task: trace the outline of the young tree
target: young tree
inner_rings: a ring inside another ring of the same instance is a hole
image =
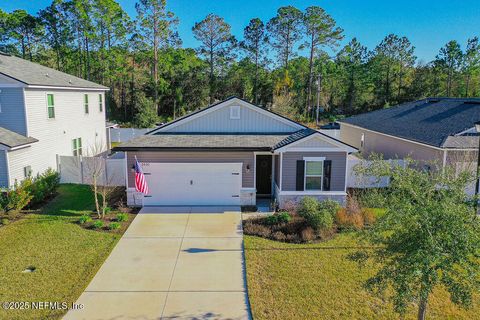
[[[474,38],[468,39],[467,46],[464,56],[462,67],[463,72],[465,77],[465,97],[469,97],[470,93],[469,90],[472,77],[473,76],[479,73],[480,69],[480,43],[478,37],[472,37]]]
[[[377,89],[382,106],[389,105],[393,103],[398,102],[401,91],[403,87],[403,82],[406,68],[413,67],[416,58],[413,54],[414,48],[406,37],[400,37],[394,34],[390,34],[384,38],[380,44],[374,50],[372,62],[372,68],[377,69],[376,73],[378,74]],[[398,88],[397,99],[393,99],[393,94],[395,79],[398,79],[397,88]]]
[[[39,11],[39,17],[44,25],[45,27],[46,35],[45,44],[55,52],[55,68],[64,72],[68,72],[67,67],[67,60],[69,56],[69,45],[74,39],[72,27],[67,18],[67,13],[68,7],[63,1],[55,0],[47,7]]]
[[[429,171],[418,169],[418,163],[408,162],[408,166],[392,165],[376,159],[367,167],[357,168],[358,172],[377,177],[390,177],[390,184],[383,202],[387,210],[385,215],[366,233],[366,238],[374,247],[373,251],[357,252],[356,258],[362,260],[370,258],[380,266],[379,272],[367,281],[367,288],[378,293],[385,293],[385,289],[391,289],[394,307],[397,312],[404,315],[410,303],[415,302],[418,306],[418,320],[425,320],[429,298],[435,288],[442,286],[448,291],[452,302],[466,307],[472,304],[472,295],[480,289],[480,220],[468,199],[464,189],[474,180],[470,171],[456,173],[454,168],[435,168]]]
[[[446,73],[447,77],[446,82],[446,95],[451,96],[453,80],[461,65],[463,57],[462,51],[458,42],[453,40],[448,42],[445,46],[441,48],[439,53],[436,57],[435,64],[439,66]]]
[[[348,107],[348,112],[352,113],[357,104],[360,92],[360,89],[365,89],[364,79],[366,78],[365,73],[365,65],[368,59],[368,55],[367,48],[360,43],[355,37],[337,54],[337,63],[345,70],[346,76],[346,82],[344,85],[346,88],[346,100]]]
[[[290,58],[295,56],[294,46],[301,38],[302,34],[301,30],[302,26],[302,12],[293,6],[286,6],[278,9],[276,16],[269,20],[267,24],[267,30],[273,47],[277,52],[277,56],[285,71],[287,71]]]
[[[250,19],[249,25],[245,27],[244,32],[244,40],[240,44],[241,48],[242,48],[248,53],[251,60],[253,60],[255,67],[253,86],[254,103],[258,105],[258,87],[259,65],[261,59],[265,56],[266,52],[266,47],[268,40],[264,23],[258,18]]]
[[[198,50],[201,55],[205,57],[209,65],[209,99],[212,104],[215,100],[215,70],[219,65],[222,60],[224,61],[230,58],[231,51],[235,45],[236,42],[231,33],[231,28],[229,24],[225,22],[223,18],[213,14],[209,14],[201,21],[196,23],[192,29],[195,39],[201,42],[201,45]]]
[[[13,41],[20,52],[23,59],[27,58],[33,62],[33,54],[36,46],[39,42],[44,32],[43,26],[39,18],[31,15],[24,10],[16,10],[6,16],[6,36]]]
[[[335,20],[320,7],[316,6],[312,6],[307,8],[303,18],[305,29],[307,36],[307,40],[304,45],[309,49],[309,68],[307,90],[307,95],[305,113],[310,109],[312,101],[313,69],[314,67],[314,58],[318,51],[323,49],[323,46],[335,47],[342,38],[343,40],[342,29],[336,26]]]
[[[153,49],[153,69],[152,73],[154,85],[154,100],[157,110],[157,114],[159,113],[158,96],[158,82],[159,78],[158,63],[158,55],[160,48],[169,46],[173,41],[174,45],[179,43],[178,34],[174,31],[174,27],[178,24],[178,20],[173,13],[166,9],[166,0],[139,0],[139,2],[135,5],[137,13],[137,20],[140,33],[147,42],[149,42]]]

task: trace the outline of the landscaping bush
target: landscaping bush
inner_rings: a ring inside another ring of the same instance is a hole
[[[95,229],[100,229],[104,226],[104,222],[101,220],[97,220],[93,222],[92,227]]]
[[[32,178],[27,178],[18,184],[16,180],[13,187],[5,191],[0,193],[0,209],[3,213],[12,214],[16,214],[21,210],[28,205],[32,198],[32,196],[29,192],[29,189],[32,183]]]
[[[351,211],[353,212],[348,212],[346,208],[342,208],[337,211],[335,218],[335,224],[336,224],[338,228],[345,230],[359,230],[363,228],[364,226],[364,220],[362,215],[361,212]]]
[[[282,212],[268,216],[265,218],[265,222],[269,225],[280,224],[284,223],[288,223],[291,219],[291,217],[288,212]]]
[[[88,223],[92,221],[92,219],[90,215],[85,214],[83,215],[79,218],[79,222],[80,224],[84,224]]]
[[[279,241],[284,241],[288,238],[286,236],[283,232],[279,231],[277,231],[273,233],[272,236],[273,239]]]
[[[2,225],[6,225],[10,223],[10,220],[6,218],[2,218],[0,222]]]
[[[128,219],[128,214],[124,213],[118,213],[116,216],[116,221],[121,222],[127,221]]]
[[[303,230],[302,229],[301,235],[302,241],[307,242],[313,241],[316,237],[316,235],[314,229],[310,227],[308,227]]]
[[[364,208],[363,210],[362,208],[362,213],[364,224],[370,226],[374,224],[376,220],[376,213],[374,209],[370,208]]]
[[[256,223],[257,221],[253,219],[246,222],[243,227],[243,232],[248,235],[254,235],[259,236],[265,238],[269,238],[271,234],[271,230],[267,227],[263,225]]]
[[[121,225],[120,223],[116,222],[112,222],[108,225],[108,229],[111,230],[119,229]]]
[[[332,208],[338,208],[338,204],[334,206],[332,202],[322,201],[327,203],[322,203],[312,197],[304,197],[300,202],[298,210],[299,215],[304,218],[308,225],[317,231],[324,229],[332,229],[334,220],[333,217],[335,211],[332,211]]]
[[[32,198],[27,207],[34,207],[38,205],[43,203],[47,199],[55,194],[60,182],[60,174],[52,169],[48,169],[43,173],[38,175],[35,178],[31,179],[31,183],[28,188],[28,192],[31,194]]]

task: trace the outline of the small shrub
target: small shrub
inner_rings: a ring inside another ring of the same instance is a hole
[[[280,231],[279,231],[272,233],[272,237],[274,240],[281,241],[285,241],[287,238],[285,234]]]
[[[108,214],[112,211],[111,207],[107,206],[103,208],[103,210],[104,214]]]
[[[370,226],[374,224],[376,220],[376,214],[374,209],[370,208],[364,208],[363,210],[362,208],[362,213],[364,224]]]
[[[92,227],[95,229],[99,229],[103,228],[104,224],[105,223],[101,220],[97,220],[93,222]]]
[[[331,204],[329,202],[325,205],[322,204],[313,197],[305,197],[301,200],[298,212],[299,215],[304,218],[308,225],[317,231],[324,229],[332,229],[334,220],[333,217],[333,212],[330,212],[330,208]]]
[[[120,223],[116,222],[112,222],[108,225],[108,229],[111,230],[119,229],[121,225]]]
[[[259,236],[265,238],[269,238],[271,234],[271,230],[267,227],[263,225],[259,224],[254,221],[247,221],[244,226],[243,229],[244,233],[248,235],[254,235]]]
[[[278,223],[286,223],[290,222],[292,218],[289,213],[284,211],[277,214],[277,219]]]
[[[116,221],[121,222],[127,221],[128,219],[128,214],[124,213],[118,213],[116,216]]]
[[[274,214],[266,217],[265,219],[265,223],[268,225],[282,224],[287,223],[290,221],[291,221],[291,216],[287,213],[289,212],[279,212],[281,213]]]
[[[315,239],[316,235],[314,229],[310,227],[306,227],[308,228],[303,229],[301,233],[301,237],[302,241],[307,242],[313,241]]]
[[[24,208],[31,202],[32,196],[29,192],[29,189],[32,183],[32,178],[27,178],[18,183],[16,180],[13,187],[5,191],[0,193],[0,210],[5,213],[10,214],[15,214]]]
[[[347,209],[343,208],[341,208],[341,209],[337,211],[335,218],[335,222],[339,228],[347,230],[359,230],[363,228],[364,226],[364,222],[362,214],[358,212],[347,212]]]
[[[297,202],[290,200],[284,204],[283,209],[292,215],[296,215],[297,214],[298,204]]]
[[[10,223],[10,220],[7,218],[2,218],[0,222],[1,222],[2,225],[6,225]]]
[[[79,223],[81,224],[85,224],[91,222],[92,220],[91,216],[87,214],[82,215],[79,219]]]
[[[32,198],[29,204],[29,207],[32,207],[42,203],[48,198],[54,195],[59,185],[60,179],[59,173],[49,168],[43,173],[38,175],[34,178],[29,178],[31,179],[31,183],[28,188],[29,193],[31,194]]]

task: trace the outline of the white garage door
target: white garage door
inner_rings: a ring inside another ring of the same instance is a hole
[[[240,205],[240,192],[242,180],[242,163],[142,163],[143,168],[150,192],[143,200],[143,205],[147,206],[160,205]]]

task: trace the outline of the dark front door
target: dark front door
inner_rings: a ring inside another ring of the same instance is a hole
[[[256,183],[257,195],[262,196],[270,196],[272,192],[271,193],[272,183],[272,155],[256,155]]]

